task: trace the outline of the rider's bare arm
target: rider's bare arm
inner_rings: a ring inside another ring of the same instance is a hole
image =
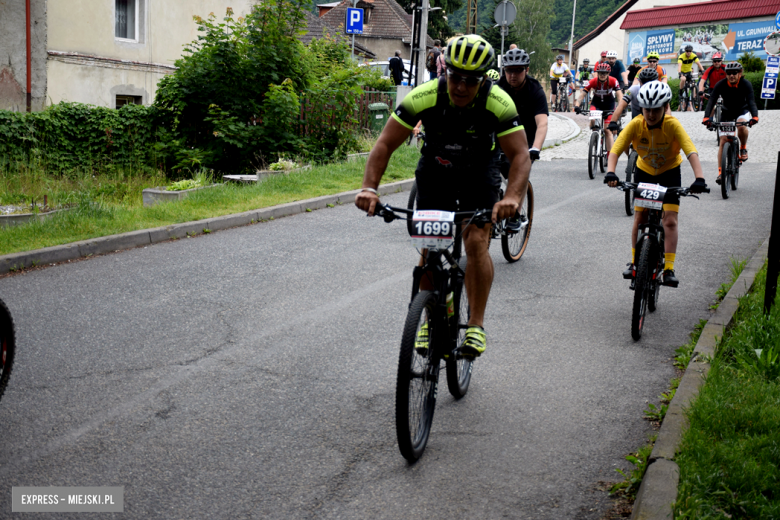
[[[517,131],[498,137],[498,142],[510,163],[506,192],[503,199],[494,206],[492,217],[493,222],[514,216],[526,192],[531,166],[530,157],[528,151],[527,138],[524,131]]]
[[[548,116],[545,114],[538,114],[534,117],[537,127],[535,138],[533,143],[533,147],[539,150],[543,149],[544,140],[545,140],[548,128]]]
[[[390,118],[379,137],[368,158],[361,188],[376,189],[386,169],[392,154],[408,137],[411,131],[393,118]],[[355,205],[372,217],[376,205],[379,201],[379,197],[375,193],[368,191],[362,191],[356,196]]]

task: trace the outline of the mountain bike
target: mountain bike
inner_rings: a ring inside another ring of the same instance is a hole
[[[0,299],[0,398],[1,398],[7,386],[10,376],[12,370],[15,353],[15,333],[13,320],[9,311],[4,302]]]
[[[533,187],[529,179],[526,194],[522,203],[518,209],[519,229],[508,224],[507,219],[502,220],[492,227],[491,240],[500,238],[502,246],[502,253],[507,262],[514,263],[521,258],[527,246],[533,221],[534,201]],[[412,186],[407,203],[407,209],[412,210],[416,209],[417,186],[416,181]],[[498,200],[502,199],[506,189],[507,181],[503,176]],[[407,220],[407,229],[411,237],[414,231],[412,220]]]
[[[441,361],[445,362],[448,388],[453,397],[460,399],[467,394],[473,370],[473,359],[459,354],[471,314],[464,283],[467,258],[462,256],[462,230],[469,225],[483,226],[490,223],[492,212],[485,210],[461,212],[417,211],[380,204],[377,213],[387,222],[402,218],[412,219],[414,228],[411,244],[427,251],[423,266],[414,267],[412,294],[401,340],[396,387],[396,430],[400,453],[411,463],[420,458],[428,442],[435,408]],[[418,290],[423,276],[431,282],[433,290]]]
[[[621,190],[631,190],[636,192],[635,205],[646,209],[648,216],[646,223],[640,224],[635,251],[634,265],[635,269],[632,285],[634,295],[632,312],[631,335],[634,340],[640,340],[647,310],[654,312],[657,307],[665,262],[664,231],[662,223],[663,203],[665,195],[675,193],[682,197],[688,196],[700,198],[690,192],[688,187],[664,187],[656,184],[642,183],[620,182],[617,187]],[[709,193],[709,188],[703,191]]]
[[[568,112],[567,78],[563,76],[559,78],[558,77],[557,95],[555,107],[555,112]]]
[[[720,123],[722,115],[723,107],[723,102],[722,97],[719,96],[715,106],[713,110],[713,114],[710,119],[712,123]],[[713,125],[716,135],[716,144],[719,146],[721,134],[720,133],[720,128],[714,125]]]
[[[721,157],[721,194],[723,199],[729,199],[732,190],[738,190],[739,172],[741,162],[739,158],[740,141],[736,131],[738,126],[748,126],[747,122],[742,121],[738,122],[727,122],[711,123],[710,128],[714,127],[718,130],[720,137],[724,137],[726,140],[723,145]]]
[[[690,106],[695,112],[698,108],[699,103],[698,90],[696,86],[697,75],[692,72],[687,74],[683,74],[686,78],[685,87],[679,92],[680,102],[680,111],[686,112]]]
[[[597,166],[597,164],[603,174],[606,171],[608,151],[606,148],[606,130],[605,119],[615,111],[590,110],[589,115],[589,119],[594,122],[589,143],[588,158],[588,173],[590,179],[594,179]]]

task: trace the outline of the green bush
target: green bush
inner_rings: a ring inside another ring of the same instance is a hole
[[[742,64],[744,73],[759,72],[763,73],[765,69],[765,64],[763,60],[755,55],[752,51],[741,54],[737,61],[738,61]]]

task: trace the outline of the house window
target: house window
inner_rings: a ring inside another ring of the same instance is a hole
[[[124,40],[138,41],[138,13],[140,0],[115,0],[115,37]]]
[[[142,96],[120,95],[116,95],[116,110],[123,106],[127,104],[131,104],[142,105]]]

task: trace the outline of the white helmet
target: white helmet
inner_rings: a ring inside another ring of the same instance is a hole
[[[613,50],[611,50],[607,52],[607,58],[617,58],[618,56],[617,52]]]
[[[670,87],[666,84],[656,80],[657,81],[651,81],[641,86],[638,95],[638,102],[640,107],[649,109],[662,107],[672,99],[672,92]]]

